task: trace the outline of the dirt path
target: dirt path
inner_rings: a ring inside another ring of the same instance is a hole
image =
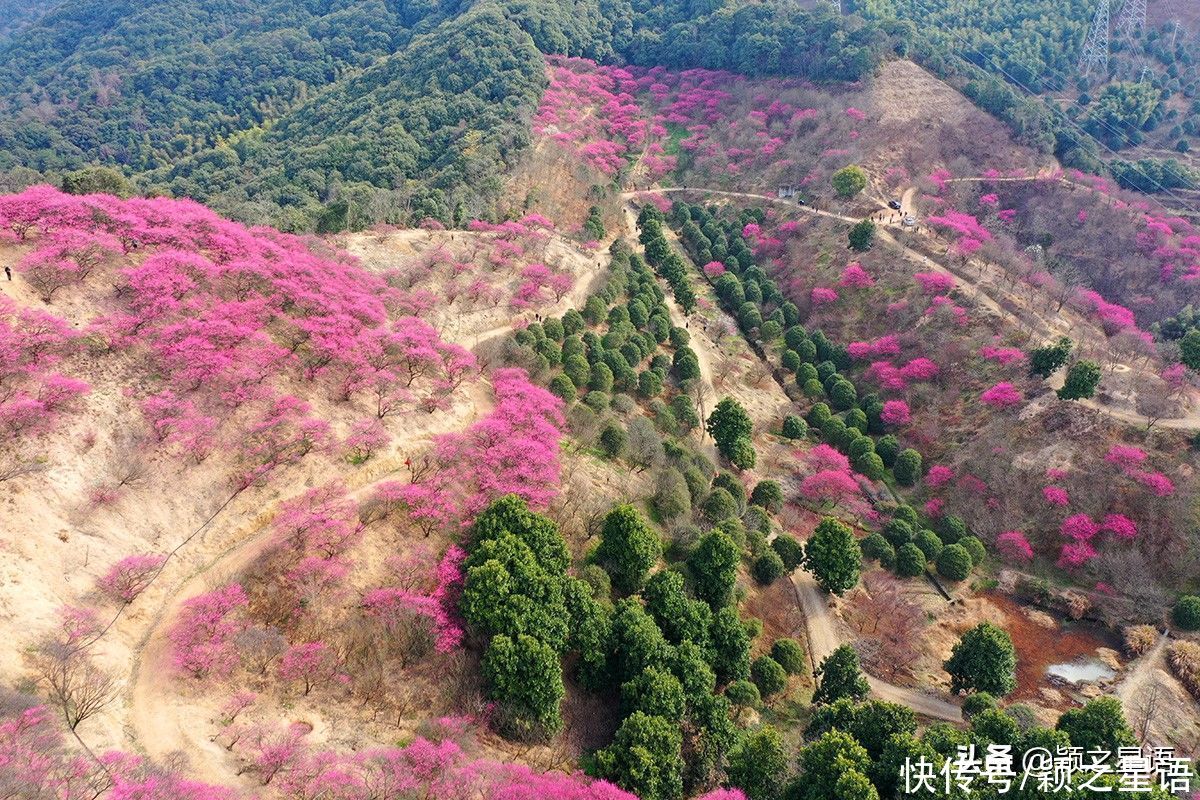
[[[805,619],[809,656],[814,668],[840,645],[844,643],[835,620],[829,608],[825,593],[816,582],[811,574],[799,569],[790,576],[798,602]],[[872,676],[868,676],[872,691],[878,698],[908,706],[920,715],[935,719],[957,722],[963,721],[961,711],[957,705],[915,690],[897,686]],[[691,344],[700,364],[701,379],[715,392],[713,363],[719,363],[722,356],[720,349],[701,331],[691,331]],[[635,248],[640,250],[636,234],[636,214],[630,206],[625,207],[627,235]],[[668,292],[667,302],[675,324],[679,325],[683,315]],[[781,387],[772,381],[772,385],[784,403],[788,400]],[[767,421],[754,419],[757,428]],[[725,313],[717,310],[718,316]]]
[[[1164,630],[1153,648],[1142,655],[1115,688],[1113,694],[1121,700],[1129,716],[1131,702],[1135,699],[1143,688],[1151,679],[1154,672],[1159,669],[1169,672],[1165,658],[1165,653],[1169,638]]]
[[[184,691],[170,662],[169,630],[186,600],[235,578],[238,573],[253,563],[270,545],[270,523],[280,505],[303,492],[295,492],[288,497],[277,497],[267,502],[261,496],[234,503],[164,571],[165,580],[155,582],[135,601],[139,609],[155,609],[148,617],[144,612],[126,617],[118,626],[135,641],[124,697],[127,709],[125,731],[135,749],[160,762],[176,753],[184,754],[194,775],[200,779],[231,784],[240,780],[229,768],[228,754],[210,738],[209,729],[213,699]],[[485,379],[470,383],[469,395],[448,411],[436,414],[416,414],[397,439],[392,455],[371,461],[344,479],[352,497],[361,498],[380,482],[405,472],[407,454],[431,442],[437,434],[462,430],[491,410],[492,399]],[[563,254],[580,270],[574,288],[555,304],[540,311],[543,316],[557,316],[574,307],[581,307],[604,270],[601,258],[592,259],[564,245]],[[445,339],[476,348],[511,331],[513,321],[480,332],[444,331]]]
[[[822,660],[843,643],[825,594],[811,574],[803,570],[792,573],[791,579],[800,606],[805,618],[810,662],[814,671]],[[919,715],[930,718],[959,723],[963,721],[961,709],[954,703],[910,688],[900,687],[868,674],[867,678],[871,688],[872,695],[879,699],[907,706]]]
[[[1023,329],[1030,325],[1031,319],[1024,318],[1005,308],[988,291],[1005,292],[992,281],[986,290],[980,280],[969,273],[965,268],[976,267],[980,275],[993,266],[973,258],[960,269],[951,268],[937,258],[913,249],[897,239],[892,229],[894,225],[877,224],[877,237],[899,251],[915,265],[925,269],[950,275],[956,279],[975,303],[1001,318]],[[655,193],[695,192],[781,204],[805,213],[856,223],[858,219],[815,209],[791,200],[758,194],[710,190],[697,187],[667,187],[659,189],[625,193],[624,197],[631,199],[640,194]],[[1083,404],[1121,422],[1145,427],[1151,423],[1149,418],[1134,411],[1109,407],[1092,400],[1082,400]],[[1153,424],[1158,427],[1192,432],[1200,430],[1200,403],[1192,403],[1191,410],[1181,417],[1159,420]],[[1068,334],[1070,327],[1058,321],[1048,322],[1042,315],[1031,312],[1031,316],[1038,324],[1037,333],[1048,339]],[[991,178],[967,178],[951,179],[958,181],[1021,181],[1048,180],[1046,176],[1035,177]],[[902,204],[911,214],[916,187],[909,187],[903,194]],[[1090,188],[1061,177],[1056,179],[1069,185],[1092,190]],[[1025,305],[1008,291],[1008,301],[1019,307]],[[916,234],[928,239],[927,234]]]

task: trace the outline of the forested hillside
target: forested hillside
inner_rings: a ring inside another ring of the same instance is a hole
[[[94,164],[115,168],[143,189],[195,197],[241,219],[296,230],[331,230],[383,222],[451,221],[488,215],[501,188],[499,176],[528,143],[528,122],[544,84],[543,54],[808,77],[817,80],[856,80],[871,71],[890,42],[878,26],[839,16],[830,5],[809,11],[774,2],[704,6],[602,0],[415,3],[239,3],[203,0],[166,4],[132,0],[108,4],[94,1],[62,5],[0,48],[0,180],[12,189]]]
[[[15,32],[30,24],[53,5],[53,0],[0,0],[0,44]]]

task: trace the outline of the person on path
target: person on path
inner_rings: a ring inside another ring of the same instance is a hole
[[[4,268],[4,270],[7,280],[11,282],[12,280],[12,272],[11,267],[6,265]]]

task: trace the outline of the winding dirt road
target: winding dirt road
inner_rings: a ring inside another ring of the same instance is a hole
[[[980,275],[994,265],[972,258],[960,269],[949,267],[937,257],[915,250],[897,239],[890,227],[878,224],[876,238],[898,250],[913,263],[925,269],[950,275],[962,283],[975,303],[1022,329],[1036,321],[1038,334],[1050,340],[1069,333],[1069,327],[1049,324],[1039,313],[1027,318],[1019,316],[998,302],[975,276],[966,271],[967,266],[977,268]],[[698,187],[665,187],[624,193],[623,197],[634,200],[638,195],[692,192],[775,203],[806,213],[852,223],[861,221],[856,218],[816,209],[790,200],[762,194],[705,189]],[[1190,410],[1184,416],[1158,420],[1153,423],[1156,427],[1192,432],[1200,431],[1200,405],[1193,394]],[[1151,419],[1132,410],[1114,408],[1091,400],[1077,401],[1123,423],[1145,427],[1150,426]],[[971,182],[994,181],[1024,182],[1051,179],[1046,176],[1031,177],[992,178],[974,177],[951,179],[951,182]],[[902,207],[911,211],[917,187],[909,187],[902,195]],[[1062,177],[1052,179],[1071,186],[1096,191],[1091,188]],[[1008,303],[1019,306],[1021,301],[1008,291]],[[1000,287],[993,283],[990,290],[1005,293]],[[928,239],[926,234],[916,234]]]
[[[304,481],[296,481],[289,496],[239,498],[184,550],[136,600],[136,608],[155,610],[127,616],[118,623],[122,633],[135,641],[124,697],[127,710],[124,730],[134,749],[158,761],[182,753],[197,779],[235,785],[240,778],[231,770],[227,752],[213,741],[209,727],[212,698],[197,697],[183,690],[170,660],[169,630],[186,600],[233,579],[260,556],[270,544],[271,522],[280,505],[304,492],[308,487],[295,491]],[[372,460],[342,480],[352,497],[362,498],[379,483],[406,472],[406,455],[430,443],[437,434],[460,431],[490,411],[493,402],[485,379],[470,383],[469,396],[440,414],[414,414],[397,436],[392,454]],[[604,269],[602,261],[564,246],[563,253],[576,267],[578,277],[574,288],[552,306],[540,310],[544,316],[558,316],[572,308],[581,308]],[[456,331],[442,332],[446,339],[475,349],[512,331],[512,321],[482,332]]]
[[[844,643],[833,615],[829,607],[826,594],[808,571],[798,570],[790,576],[798,603],[805,619],[809,658],[814,671],[823,659]],[[873,695],[880,699],[904,705],[923,717],[953,722],[963,722],[961,709],[953,703],[916,690],[894,685],[876,677],[867,675]],[[713,363],[719,363],[721,356],[719,348],[702,332],[693,332],[690,342],[701,366],[701,379],[715,392]],[[630,206],[625,207],[626,237],[635,249],[641,249],[637,240],[636,214]],[[682,315],[668,291],[667,302],[676,324],[682,319]],[[727,324],[734,325],[732,320],[723,310],[717,309],[713,312]],[[755,425],[761,429],[771,420],[756,420]],[[764,196],[740,195],[770,199]],[[780,386],[778,392],[786,400]]]
[[[803,570],[792,573],[791,580],[806,622],[809,658],[814,671],[823,659],[844,643],[838,634],[837,627],[828,603],[826,594],[816,582],[811,574]],[[867,678],[873,696],[878,699],[907,706],[920,716],[951,722],[960,723],[964,720],[960,707],[951,702],[917,690],[898,686],[868,674]]]

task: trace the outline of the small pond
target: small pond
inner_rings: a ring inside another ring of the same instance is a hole
[[[988,592],[987,599],[1005,614],[1004,626],[1012,638],[1017,654],[1017,687],[1009,699],[1043,701],[1039,690],[1064,681],[1073,684],[1112,677],[1113,672],[1096,657],[1098,647],[1116,648],[1120,646],[1115,636],[1100,626],[1086,622],[1072,622],[1055,617],[1055,627],[1044,627],[1024,612],[1025,604],[1000,592]]]
[[[1097,658],[1085,658],[1065,663],[1050,664],[1046,669],[1046,673],[1049,677],[1059,679],[1072,684],[1081,684],[1111,679],[1117,673]]]

